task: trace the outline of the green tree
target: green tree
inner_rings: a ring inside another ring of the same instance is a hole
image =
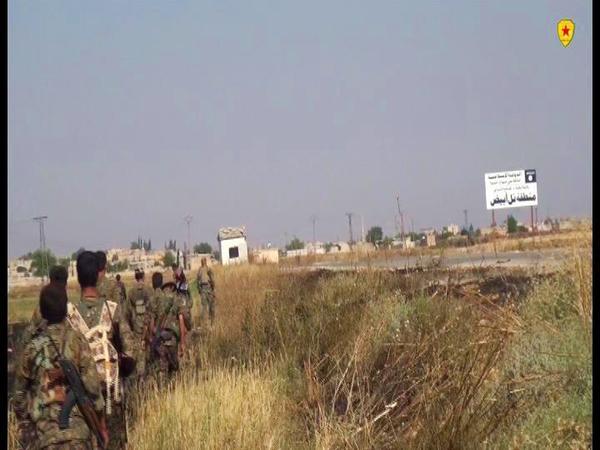
[[[333,246],[333,244],[332,242],[328,242],[324,244],[324,248],[327,253],[329,253],[329,252]]]
[[[132,241],[130,247],[131,250],[136,250],[141,249],[141,247],[139,241]]]
[[[68,269],[70,265],[71,259],[67,257],[63,258],[61,258],[58,260],[58,264]]]
[[[290,243],[285,246],[286,250],[296,250],[303,249],[305,245],[304,242],[303,242],[296,237],[294,237]]]
[[[372,226],[368,231],[366,237],[366,241],[371,243],[374,244],[382,240],[383,238],[383,232],[381,227],[379,226]]]
[[[193,250],[194,254],[211,254],[212,252],[212,248],[209,243],[203,242],[202,243],[194,245]]]
[[[49,268],[57,264],[57,257],[48,249],[43,251],[41,250],[36,250],[32,255],[32,261],[30,269],[30,272],[33,272],[34,276],[38,277],[47,276],[49,271]]]
[[[507,232],[509,233],[513,233],[517,232],[518,227],[517,226],[517,220],[511,215],[509,215],[507,219]]]
[[[175,262],[175,257],[171,251],[169,250],[167,251],[166,251],[164,256],[163,259],[163,266],[166,267],[171,267]]]

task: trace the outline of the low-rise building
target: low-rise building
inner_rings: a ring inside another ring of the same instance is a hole
[[[459,225],[455,224],[451,224],[446,227],[448,233],[452,234],[453,235],[459,235],[461,231]]]
[[[248,262],[248,248],[245,227],[228,227],[219,229],[217,238],[219,243],[221,263],[224,265],[235,264]]]
[[[272,263],[273,264],[278,264],[279,260],[279,250],[276,248],[267,248],[265,249],[254,249],[251,253],[253,263],[262,264]]]
[[[292,250],[287,250],[286,253],[286,257],[306,256],[309,254],[308,250],[305,246],[305,248]]]

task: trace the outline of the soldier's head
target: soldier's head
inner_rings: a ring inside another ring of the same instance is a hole
[[[103,251],[97,251],[95,253],[98,260],[98,264],[99,280],[103,277],[105,276],[106,269],[107,263],[107,257],[105,252]]]
[[[82,289],[87,288],[95,288],[97,284],[99,272],[98,265],[98,259],[96,253],[89,251],[84,251],[78,256],[76,264],[77,276],[78,281]]]
[[[67,269],[63,265],[59,265],[51,267],[49,273],[50,282],[64,287],[67,285],[68,273]]]
[[[120,282],[121,278],[120,274],[117,274],[116,277],[116,281],[119,282]]]
[[[154,272],[152,276],[152,285],[154,289],[157,289],[161,287],[163,283],[163,277],[162,273],[156,272]]]
[[[49,324],[60,323],[65,319],[67,312],[67,297],[66,290],[55,284],[48,284],[41,290],[39,303],[41,315]]]
[[[204,258],[201,258],[201,265],[202,267],[206,267],[206,258],[202,257]]]
[[[138,281],[143,281],[144,279],[144,274],[143,270],[137,269],[135,271],[135,280]]]

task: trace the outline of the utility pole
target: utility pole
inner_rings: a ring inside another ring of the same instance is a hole
[[[365,240],[365,234],[364,223],[363,216],[362,214],[360,215],[361,219],[361,241],[364,242]]]
[[[467,230],[467,232],[469,228],[468,219],[468,211],[469,210],[465,209],[463,211],[465,218],[465,230]]]
[[[315,247],[316,243],[316,222],[317,218],[316,214],[312,214],[310,218],[312,222],[313,234],[313,247]]]
[[[46,250],[45,232],[44,227],[44,222],[47,218],[47,216],[39,216],[32,219],[37,222],[38,222],[39,226],[40,242],[41,260],[42,268],[41,266],[42,280],[43,284],[46,276],[49,275],[48,256]]]
[[[352,219],[353,213],[349,212],[350,213],[346,213],[346,215],[348,218],[349,223],[350,245],[351,245],[355,242],[353,241],[352,224]]]
[[[188,232],[187,253],[188,255],[187,260],[188,266],[188,270],[192,269],[191,268],[191,240],[190,225],[193,219],[193,217],[189,215],[185,217],[184,218],[185,223],[186,221]]]
[[[397,195],[396,198],[397,202],[397,206],[400,218],[401,224],[401,230],[400,232],[401,236],[401,240],[404,241],[404,225],[403,214],[400,208],[399,195]]]

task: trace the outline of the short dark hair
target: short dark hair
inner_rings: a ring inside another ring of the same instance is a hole
[[[67,302],[68,302],[66,290],[54,284],[48,284],[41,289],[39,304],[41,315],[49,324],[59,323],[63,321],[67,314]]]
[[[158,272],[154,272],[152,276],[152,285],[154,289],[157,289],[161,287],[163,283],[163,277],[162,273]]]
[[[76,264],[77,274],[77,278],[81,288],[90,287],[96,287],[98,279],[98,259],[97,254],[90,251],[84,251],[78,256]]]
[[[120,274],[117,274],[116,276],[116,280],[119,281],[120,281],[121,277]]]
[[[135,280],[138,281],[142,280],[144,278],[144,274],[143,270],[140,270],[136,269],[135,272]]]
[[[50,269],[49,274],[50,282],[65,285],[67,284],[68,275],[68,271],[64,266],[60,265],[56,265]]]
[[[174,262],[171,266],[172,269],[175,270],[178,268],[177,264],[175,263]]]
[[[98,271],[102,271],[106,269],[107,261],[107,257],[105,252],[100,250],[95,253],[98,260]]]

